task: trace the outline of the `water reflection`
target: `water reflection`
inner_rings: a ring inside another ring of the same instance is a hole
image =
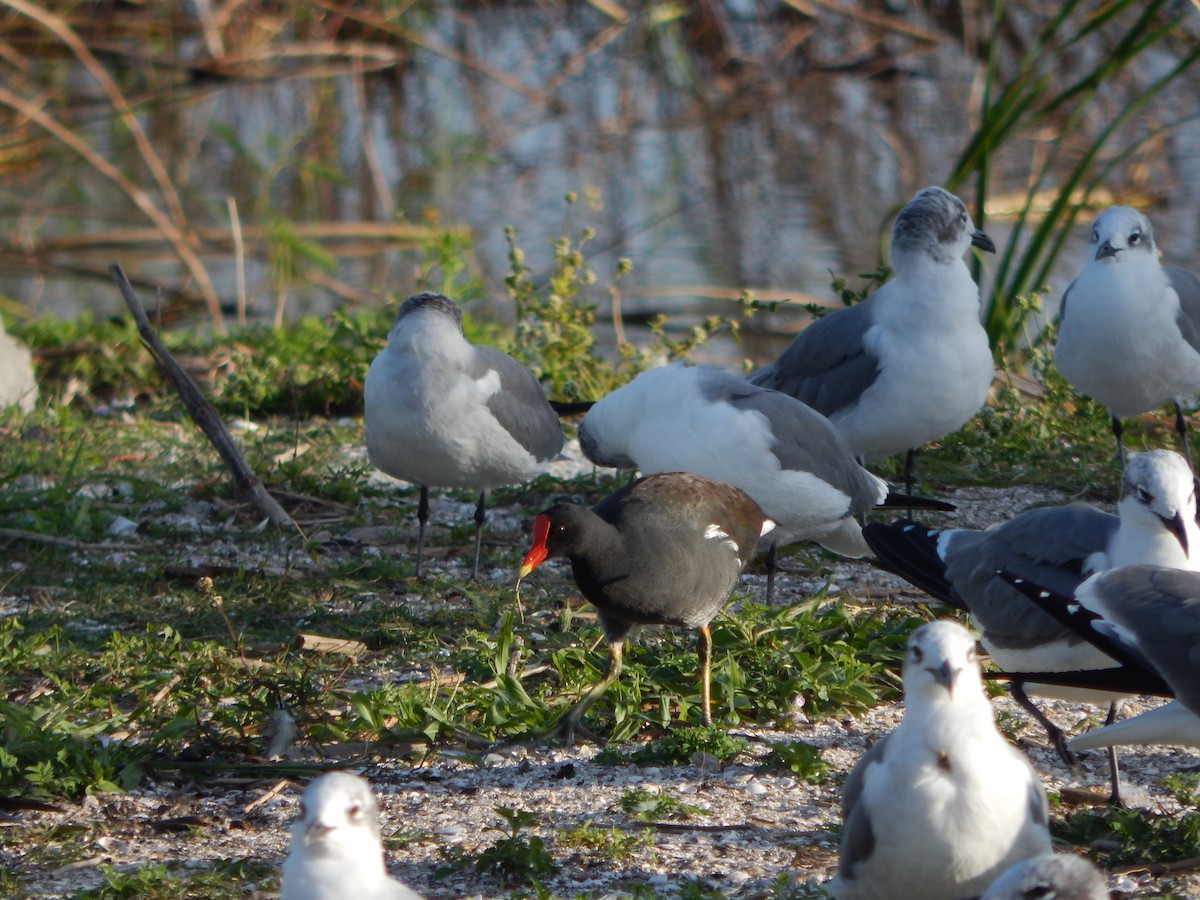
[[[503,227],[515,225],[534,273],[548,270],[551,241],[564,226],[596,228],[589,260],[604,281],[622,255],[636,266],[622,284],[626,311],[696,311],[745,289],[801,299],[829,299],[830,274],[873,270],[891,214],[920,187],[943,180],[971,130],[981,66],[971,39],[951,36],[936,22],[904,17],[936,42],[836,16],[805,20],[774,4],[728,3],[722,56],[699,55],[668,28],[622,28],[591,6],[512,4],[441,7],[422,34],[431,50],[412,47],[405,67],[376,74],[205,83],[142,108],[145,124],[177,181],[190,224],[228,230],[227,196],[235,198],[243,225],[392,219],[465,225],[474,237],[476,271],[500,309],[508,262]],[[281,303],[289,317],[412,290],[417,270],[410,248],[326,244],[343,255],[323,286],[312,283],[313,263],[255,236],[247,272],[251,319],[269,321]],[[124,197],[76,157],[50,146],[39,178],[21,185],[3,207],[12,246],[143,223]],[[101,281],[78,277],[119,259],[134,276],[173,287],[187,286],[179,265],[164,247],[66,248],[43,264],[6,252],[3,290],[40,312],[118,311],[120,298]],[[1143,187],[1167,258],[1187,262],[1199,230],[1198,128],[1191,126],[1165,136],[1113,175],[1115,185]],[[1023,191],[1038,139],[998,158],[992,192]],[[100,114],[79,129],[96,147],[137,171],[129,142]],[[1160,122],[1196,107],[1200,93],[1183,82],[1149,105],[1144,121]],[[234,298],[235,276],[230,250],[211,246],[204,258],[222,300]],[[1154,75],[1129,76],[1100,99],[1097,127]],[[1060,288],[1079,267],[1068,257],[1054,274]],[[568,214],[562,199],[571,190],[582,198]],[[1166,51],[1148,69],[1171,63]],[[834,60],[856,63],[832,72]],[[832,61],[822,72],[811,61]]]

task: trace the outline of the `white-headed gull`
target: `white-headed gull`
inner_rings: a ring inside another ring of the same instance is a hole
[[[369,784],[363,779],[345,772],[331,772],[312,781],[305,790],[300,807],[301,815],[292,830],[289,854],[283,865],[280,900],[422,900],[419,895],[387,874],[384,862],[377,805]]]
[[[868,462],[906,451],[906,491],[913,493],[913,450],[959,429],[984,405],[994,373],[993,357],[980,317],[979,290],[962,258],[971,245],[994,253],[994,244],[985,233],[976,231],[963,201],[938,186],[918,192],[897,216],[892,229],[890,256],[894,277],[859,304],[824,315],[804,328],[776,360],[751,374],[751,382],[790,394],[829,418],[846,438],[855,456]]]
[[[958,624],[943,619],[922,626],[912,635],[903,668],[905,714],[899,726],[872,746],[854,768],[843,787],[843,830],[837,876],[828,888],[835,897],[856,900],[883,898],[890,900],[957,900],[978,894],[1012,864],[1051,851],[1045,793],[1029,762],[998,730],[980,676],[973,638]]]
[[[1003,569],[1070,596],[1089,575],[1119,566],[1141,563],[1200,570],[1200,530],[1196,523],[1196,498],[1192,472],[1184,458],[1173,451],[1157,450],[1132,455],[1124,470],[1116,517],[1084,503],[1030,510],[984,531],[959,529],[935,530],[910,522],[866,525],[863,533],[881,566],[900,575],[935,598],[969,612],[992,661],[1007,673],[1103,669],[1112,665],[1111,658],[1031,603],[996,573]],[[1017,678],[1010,679],[1014,698],[1040,722],[1065,761],[1070,761],[1062,731],[1029,700],[1031,694],[1111,706],[1122,698],[1124,693]],[[1112,755],[1112,799],[1119,799],[1119,775]]]
[[[1176,424],[1188,461],[1192,461],[1183,411],[1200,391],[1200,278],[1183,268],[1161,266],[1149,218],[1128,206],[1113,206],[1103,211],[1094,221],[1084,268],[1063,296],[1054,359],[1055,366],[1073,387],[1107,407],[1120,455],[1122,451],[1121,420],[1173,402],[1176,412]]]

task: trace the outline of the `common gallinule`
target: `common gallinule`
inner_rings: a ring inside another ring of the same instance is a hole
[[[1123,205],[1105,209],[1094,221],[1083,270],[1063,295],[1054,355],[1054,366],[1077,391],[1103,404],[1111,416],[1118,456],[1123,461],[1121,418],[1134,416],[1173,402],[1176,412],[1176,427],[1190,466],[1192,459],[1183,409],[1193,405],[1200,386],[1200,278],[1186,269],[1160,266],[1150,221],[1140,211]]]
[[[977,895],[1012,864],[1051,851],[1045,792],[1029,762],[999,731],[981,681],[974,640],[959,624],[944,619],[923,625],[912,634],[903,667],[905,713],[898,727],[871,746],[852,770],[843,787],[843,823],[837,878],[827,888],[837,898],[888,898],[892,900],[956,900]]]
[[[461,310],[444,295],[423,292],[407,299],[400,308],[386,345],[371,364],[364,385],[364,426],[369,459],[385,474],[420,485],[418,512],[419,527],[415,571],[420,576],[425,528],[429,515],[428,490],[430,486],[469,488],[480,491],[475,514],[476,536],[472,578],[477,578],[488,489],[534,478],[560,451],[565,441],[557,417],[532,374],[518,362],[492,347],[470,344],[463,335]]]
[[[606,675],[564,715],[553,733],[572,744],[584,713],[618,677],[622,667],[623,643],[633,627],[639,625],[674,625],[699,629],[702,722],[711,725],[710,682],[711,636],[708,625],[728,599],[746,562],[752,557],[758,538],[773,526],[756,503],[738,488],[690,473],[671,472],[648,475],[615,492],[591,508],[560,502],[534,518],[533,543],[519,570],[522,579],[548,558],[568,557],[574,578],[583,596],[595,606],[610,651]]]
[[[830,418],[847,440],[856,458],[868,462],[906,451],[906,492],[913,493],[913,450],[955,431],[971,419],[985,402],[995,369],[987,335],[980,321],[979,290],[962,258],[971,245],[994,253],[993,240],[974,227],[963,201],[938,186],[921,190],[899,213],[892,228],[890,256],[894,277],[859,304],[823,315],[804,328],[776,360],[751,374],[749,381],[790,394]]]

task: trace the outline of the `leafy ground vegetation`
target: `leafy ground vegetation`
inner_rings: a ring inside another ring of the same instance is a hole
[[[386,333],[390,310],[217,340],[175,336],[173,349],[204,371],[215,402],[234,426],[247,458],[300,524],[302,535],[287,537],[265,527],[231,490],[218,459],[158,379],[128,327],[118,322],[37,323],[20,332],[52,359],[43,384],[51,400],[30,416],[7,412],[0,419],[1,673],[4,732],[0,752],[0,796],[11,805],[71,806],[167,783],[203,794],[251,784],[263,794],[332,766],[388,764],[415,774],[448,758],[463,766],[484,765],[495,742],[519,742],[539,735],[603,669],[597,623],[561,568],[514,591],[514,575],[532,515],[560,496],[591,503],[621,483],[612,473],[588,470],[496,492],[481,581],[463,581],[453,558],[469,552],[471,496],[451,492],[440,509],[464,524],[436,531],[434,555],[448,562],[419,583],[411,577],[410,541],[416,492],[373,475],[361,448],[360,398],[355,388]],[[807,587],[768,607],[743,590],[715,630],[714,729],[699,729],[692,636],[654,630],[630,644],[625,673],[589,719],[610,741],[595,764],[666,769],[749,758],[759,772],[834,789],[840,776],[797,728],[797,722],[852,719],[899,697],[898,662],[910,630],[933,614],[923,607],[825,591],[834,559],[800,546],[787,563]],[[1072,395],[1035,354],[1045,390],[1036,394],[999,382],[993,401],[977,419],[922,459],[927,492],[1017,483],[1040,484],[1103,502],[1114,500],[1111,438],[1103,411]],[[710,811],[669,792],[630,787],[616,803],[629,826],[546,827],[544,809],[497,806],[494,828],[476,843],[441,846],[438,873],[460,893],[553,895],[543,884],[568,864],[610,865],[654,854],[653,823],[703,829]],[[0,890],[19,896],[31,871],[67,871],[86,863],[101,879],[79,897],[236,896],[276,885],[275,865],[242,854],[183,869],[169,859],[140,865],[96,863],[108,837],[103,826],[41,824],[31,811],[1,831]],[[1057,813],[1059,837],[1112,863],[1174,864],[1196,855],[1196,803],[1193,783],[1175,779],[1169,808]],[[579,371],[597,355],[586,329],[563,334],[566,306],[528,315],[521,352],[534,368],[552,345],[558,372]],[[701,881],[668,888],[653,881],[622,885],[633,896],[721,896]],[[439,837],[397,825],[388,832],[390,850],[439,842]],[[161,815],[182,842],[212,824],[201,817]],[[1132,439],[1149,445],[1170,441],[1169,421],[1148,418]],[[783,735],[758,752],[743,737],[760,729]],[[772,892],[810,895],[781,872]],[[591,364],[594,379],[621,379],[621,370]],[[643,365],[644,354],[629,352],[626,367]]]

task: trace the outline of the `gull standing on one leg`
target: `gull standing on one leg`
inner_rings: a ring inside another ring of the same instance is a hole
[[[805,327],[776,360],[750,375],[751,382],[792,395],[829,418],[844,435],[855,455],[865,463],[907,451],[905,473],[906,492],[913,493],[914,449],[959,429],[984,405],[995,371],[986,331],[980,321],[979,290],[962,258],[971,245],[995,253],[994,243],[983,231],[976,231],[963,201],[938,186],[921,190],[899,213],[892,228],[890,256],[894,277],[859,304],[824,315]]]
[[[1119,458],[1123,463],[1122,418],[1141,414],[1173,402],[1177,429],[1189,465],[1194,469],[1184,414],[1200,389],[1200,279],[1187,269],[1160,266],[1150,221],[1138,210],[1125,206],[1112,206],[1097,216],[1091,232],[1089,253],[1082,271],[1063,296],[1054,362],[1061,374],[1076,390],[1104,405],[1111,417]]]
[[[419,526],[415,574],[420,576],[425,527],[429,514],[428,487],[465,487],[480,491],[475,515],[476,533],[472,578],[478,575],[487,490],[532,479],[559,453],[565,441],[557,417],[533,375],[521,364],[494,348],[469,343],[464,336],[461,310],[444,295],[423,292],[407,299],[400,307],[386,345],[371,364],[364,385],[364,429],[369,458],[385,474],[420,485]]]

